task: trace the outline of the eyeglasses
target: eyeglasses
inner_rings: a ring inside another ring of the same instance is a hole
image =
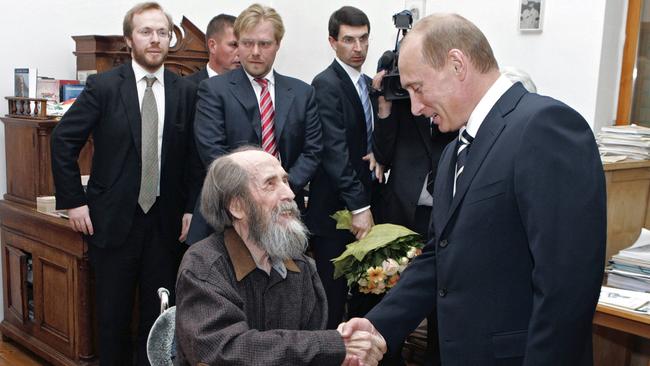
[[[367,34],[360,37],[356,37],[346,36],[342,37],[340,41],[344,44],[349,46],[353,46],[354,45],[358,42],[362,45],[367,45],[369,41],[369,34],[368,36]]]
[[[161,29],[155,30],[148,28],[144,28],[136,30],[136,33],[140,36],[144,38],[150,38],[152,37],[154,33],[158,35],[158,38],[162,39],[166,39],[170,38],[171,34],[169,30],[165,29]]]
[[[238,45],[241,47],[249,49],[254,47],[256,45],[261,49],[268,49],[272,46],[274,45],[275,41],[273,40],[260,40],[258,41],[250,39],[241,39],[243,40],[239,40]]]

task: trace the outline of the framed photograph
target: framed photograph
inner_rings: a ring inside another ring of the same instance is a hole
[[[523,32],[538,32],[542,31],[543,19],[543,9],[545,0],[519,0],[519,30]]]
[[[425,0],[405,0],[405,9],[411,11],[413,18],[413,23],[417,22],[420,19],[426,16],[425,8],[426,2]]]

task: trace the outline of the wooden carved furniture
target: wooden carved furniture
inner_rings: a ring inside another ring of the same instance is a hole
[[[36,208],[36,196],[54,196],[54,187],[51,170],[50,135],[57,122],[54,118],[45,120],[7,117],[0,119],[5,125],[5,146],[6,158],[7,190],[4,199],[31,206]],[[80,156],[81,174],[86,175],[90,173],[90,166],[92,155],[92,140],[88,141]]]
[[[0,204],[3,282],[4,292],[4,319],[0,325],[1,334],[20,343],[54,365],[90,365],[95,358],[93,344],[91,294],[89,268],[86,256],[87,248],[82,236],[70,229],[67,220],[40,213],[31,208],[4,199]]]
[[[25,113],[0,118],[5,126],[7,192],[0,204],[0,236],[1,240],[4,320],[0,323],[1,335],[20,343],[54,365],[60,366],[83,365],[97,365],[97,352],[93,323],[93,288],[87,256],[87,246],[82,236],[69,228],[67,220],[35,211],[37,196],[54,195],[54,188],[51,169],[50,135],[58,120],[53,119],[41,119]],[[80,36],[72,38],[76,41],[77,71],[102,72],[129,60],[129,54],[122,36]],[[205,66],[207,59],[204,34],[183,16],[181,28],[174,27],[176,42],[171,48],[166,64],[167,68],[182,75],[189,74]],[[79,160],[81,174],[90,174],[93,144],[91,138],[82,151]]]
[[[77,57],[77,71],[83,71],[99,72],[106,71],[125,62],[130,61],[130,54],[123,36],[109,36],[87,35],[85,36],[72,36],[76,44],[76,49],[74,53]],[[174,37],[176,41],[170,48],[165,64],[166,68],[183,76],[191,74],[205,66],[208,60],[208,54],[205,44],[205,34],[184,16],[181,22],[182,31],[178,26],[174,25]]]

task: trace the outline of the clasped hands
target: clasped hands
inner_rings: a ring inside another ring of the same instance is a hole
[[[346,356],[342,366],[376,366],[382,358],[387,349],[386,342],[382,336],[366,318],[353,318],[347,322],[341,323],[336,330],[342,335],[346,350]]]

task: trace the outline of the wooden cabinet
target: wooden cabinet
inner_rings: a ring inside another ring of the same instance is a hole
[[[86,244],[82,236],[69,228],[67,220],[40,213],[35,210],[37,196],[55,194],[51,169],[50,136],[57,121],[5,117],[1,119],[5,126],[5,139],[7,174],[7,192],[0,204],[0,229],[4,307],[4,318],[0,325],[1,334],[20,343],[53,364],[62,366],[97,364],[93,345],[91,288]],[[83,148],[79,161],[82,174],[89,174],[92,154],[92,140]]]
[[[15,340],[55,365],[84,365],[93,363],[94,358],[89,271],[86,244],[81,236],[70,229],[66,220],[37,212],[33,208],[5,200],[0,202],[0,234],[2,242],[2,268],[5,317],[0,326],[3,335]]]
[[[650,207],[648,203],[650,199],[650,160],[642,161],[627,161],[608,164],[604,164],[605,175],[607,188],[607,242],[606,261],[622,249],[630,246],[638,237],[642,227],[650,228]]]
[[[54,187],[51,168],[50,137],[53,129],[56,125],[57,121],[53,119],[43,120],[6,117],[0,119],[5,125],[5,142],[7,185],[7,192],[4,196],[5,199],[31,206],[36,208],[36,197],[54,195]],[[81,153],[79,161],[81,173],[86,175],[90,173],[92,154],[92,140],[88,141]]]

